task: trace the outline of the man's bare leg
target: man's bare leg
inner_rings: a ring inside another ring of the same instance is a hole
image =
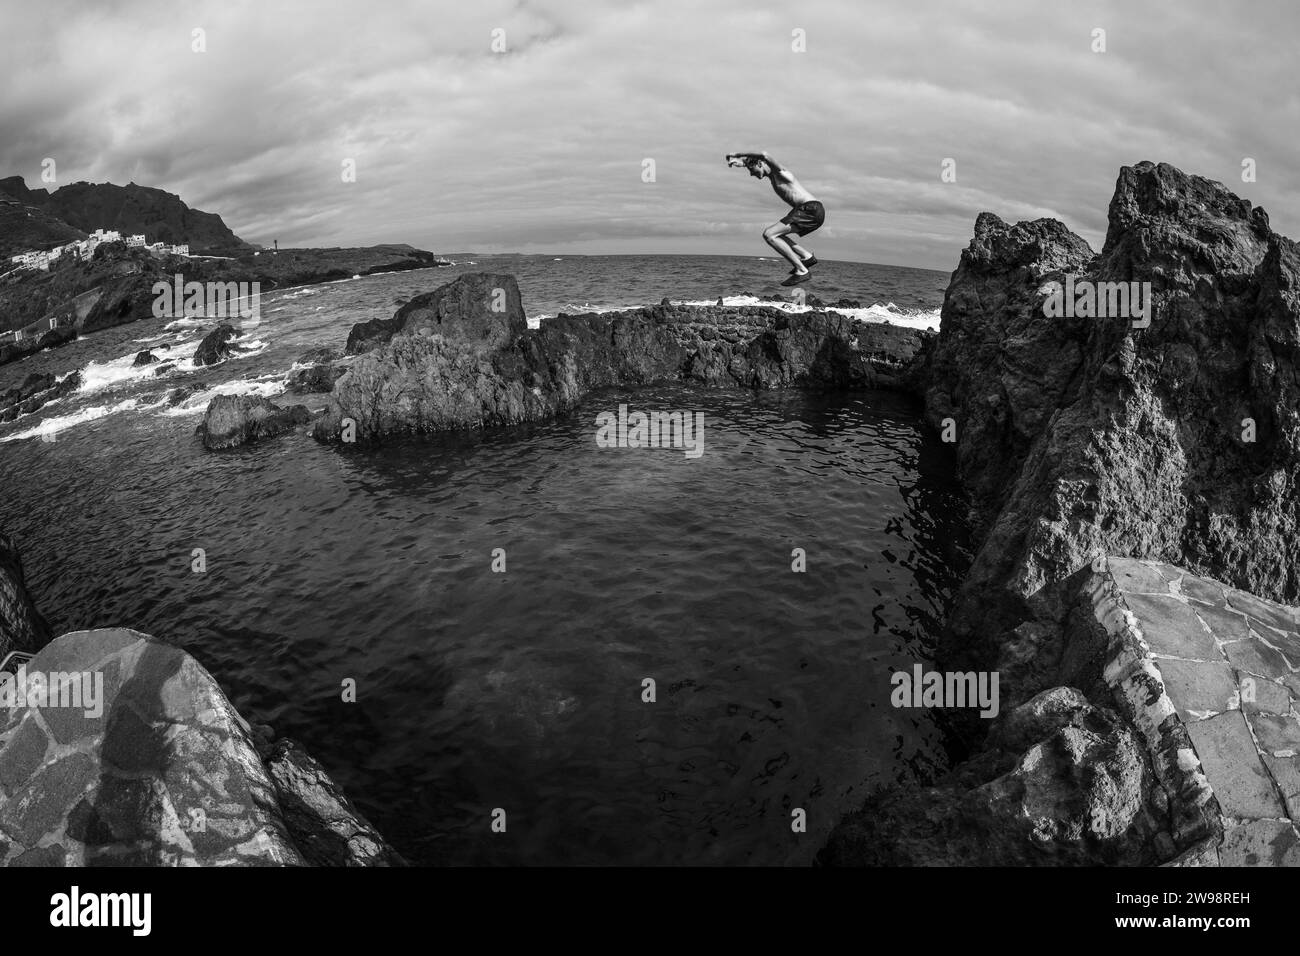
[[[776,223],[766,229],[763,234],[765,241],[792,265],[796,274],[806,274],[809,270],[804,266],[800,256],[791,247],[791,243],[785,238],[793,231],[793,227],[784,223]]]
[[[790,236],[786,237],[786,241],[801,260],[805,261],[813,257],[813,253],[797,242],[793,233]]]

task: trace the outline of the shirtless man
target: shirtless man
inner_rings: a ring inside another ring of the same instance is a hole
[[[784,218],[770,226],[763,233],[764,240],[795,267],[781,285],[792,286],[807,281],[811,274],[809,267],[818,264],[815,256],[796,241],[793,236],[801,237],[820,228],[824,221],[824,207],[806,188],[802,186],[789,170],[781,166],[767,152],[727,154],[728,165],[737,166],[744,165],[755,178],[768,177],[776,194],[793,208]]]

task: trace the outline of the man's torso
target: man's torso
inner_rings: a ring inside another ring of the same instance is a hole
[[[815,197],[805,188],[789,172],[780,172],[769,176],[772,186],[777,195],[790,206],[795,207],[807,202],[815,201]]]

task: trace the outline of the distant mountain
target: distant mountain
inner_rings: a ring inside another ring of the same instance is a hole
[[[13,180],[0,180],[0,258],[5,259],[19,252],[31,250],[42,250],[74,240],[84,238],[86,233],[71,226],[42,208],[8,192],[4,187]],[[0,273],[9,267],[0,261]],[[14,176],[20,185],[22,180]],[[21,193],[26,193],[25,186]]]
[[[26,216],[22,235],[12,236],[0,218],[0,254],[9,255],[22,249],[41,248],[43,244],[29,242],[31,238],[47,234],[46,247],[81,236],[98,228],[113,229],[124,234],[145,234],[149,242],[188,243],[193,254],[235,255],[249,250],[250,246],[234,234],[218,215],[189,208],[177,195],[131,183],[125,186],[79,182],[59,188],[52,193],[44,189],[29,189],[21,176],[0,179],[0,209],[9,209],[8,218],[13,220],[15,208],[4,200],[15,201],[25,207]],[[57,235],[60,225],[67,232]]]

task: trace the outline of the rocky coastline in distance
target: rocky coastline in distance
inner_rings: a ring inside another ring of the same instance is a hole
[[[153,254],[111,242],[96,249],[93,260],[60,262],[47,272],[29,271],[0,279],[0,331],[41,323],[49,328],[18,342],[0,343],[0,364],[73,341],[80,335],[153,317],[156,281],[172,282],[178,273],[188,282],[259,282],[261,293],[360,276],[447,266],[450,262],[428,251],[401,244],[351,248],[310,248],[242,253],[239,257],[212,259]]]
[[[326,353],[294,386],[326,397],[320,414],[250,402],[214,401],[200,430],[215,449],[307,428],[319,441],[373,443],[404,435],[536,420],[570,410],[594,388],[675,382],[704,387],[894,389],[916,396],[936,431],[955,428],[956,473],[969,496],[978,549],[938,648],[938,667],[999,673],[1003,703],[996,719],[960,721],[954,729],[965,757],[932,786],[887,787],[839,825],[820,854],[822,865],[1290,865],[1300,862],[1300,729],[1294,700],[1300,695],[1299,538],[1300,523],[1300,245],[1271,231],[1266,214],[1215,182],[1146,161],[1120,171],[1100,253],[1054,219],[1009,224],[983,212],[946,292],[939,333],[855,322],[833,312],[662,305],[610,315],[561,316],[528,330],[513,277],[472,273],[407,303],[393,318],[354,326],[344,355]],[[1052,282],[1150,282],[1150,323],[1138,328],[1125,317],[1052,317],[1045,305]],[[0,767],[26,766],[56,781],[57,755],[29,756],[21,715],[0,733]],[[27,852],[50,845],[24,807],[13,795],[20,776],[0,772],[0,830],[32,834]],[[48,639],[22,617],[31,601],[11,596],[0,623],[16,648]],[[23,595],[20,582],[0,587],[0,595]],[[504,309],[487,306],[503,290]]]
[[[102,243],[86,261],[66,255],[51,262],[48,270],[0,268],[0,332],[28,328],[23,340],[0,342],[0,364],[72,341],[79,335],[153,316],[153,283],[182,274],[187,282],[257,282],[262,292],[381,273],[429,268],[451,264],[444,258],[406,244],[383,244],[367,247],[262,249],[237,237],[216,214],[192,209],[172,193],[135,185],[76,183],[52,191],[28,188],[21,176],[0,179],[0,258],[31,250],[39,251],[86,236],[91,229],[108,228],[125,234],[138,232],[169,243],[188,243],[191,256],[160,255],[119,242]]]

